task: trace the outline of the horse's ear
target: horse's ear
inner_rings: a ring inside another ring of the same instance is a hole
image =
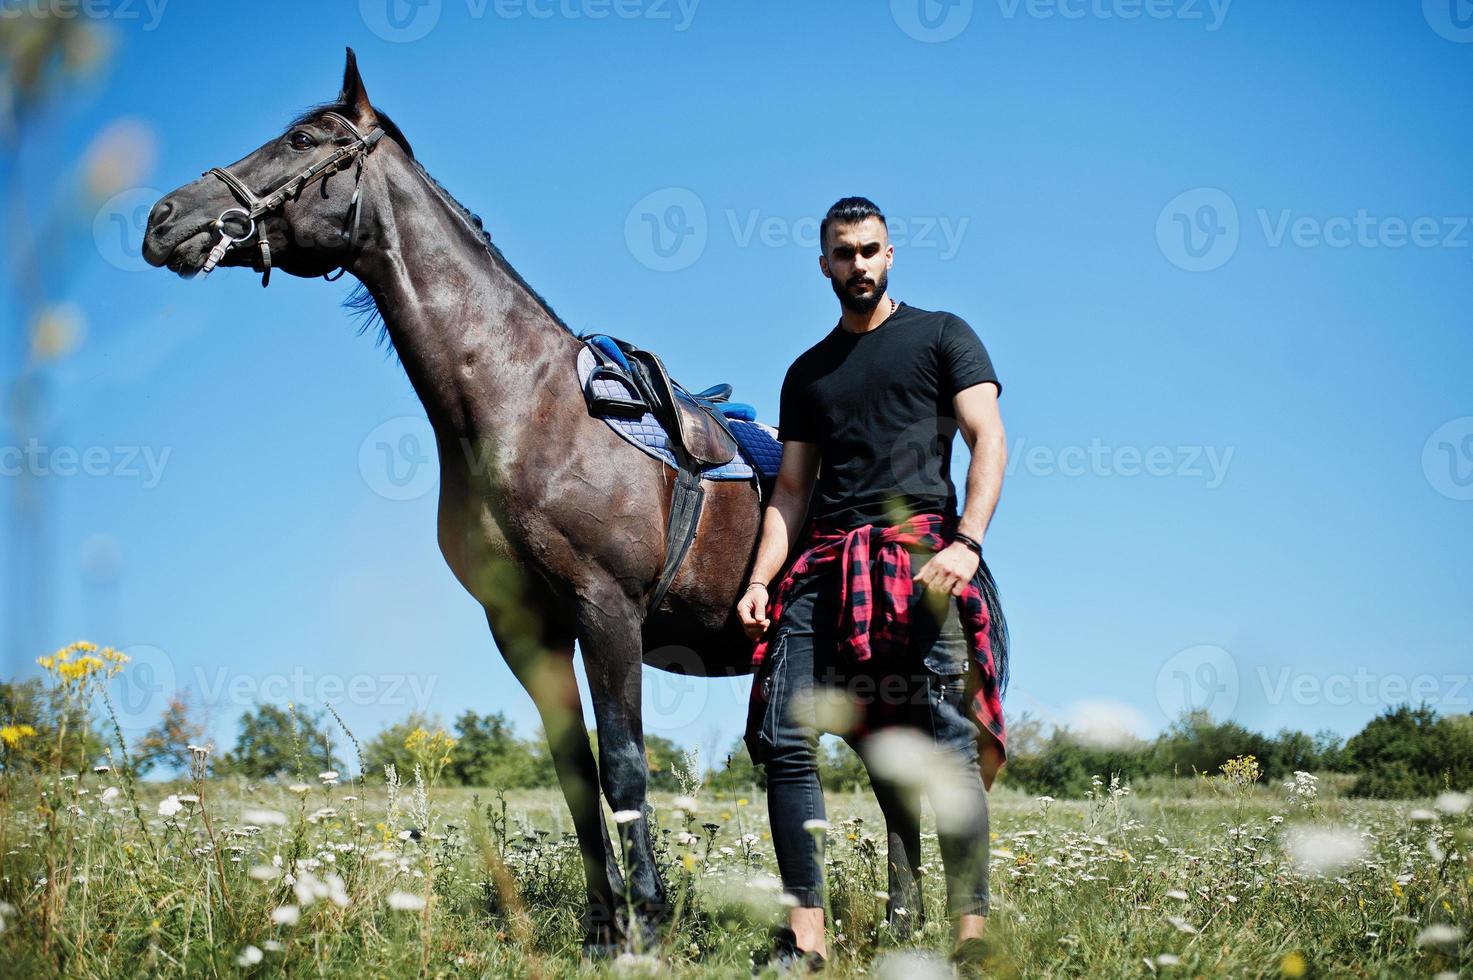
[[[356,54],[349,46],[346,51],[346,60],[342,88],[339,97],[338,103],[355,108],[361,119],[372,118],[373,111],[357,66]]]

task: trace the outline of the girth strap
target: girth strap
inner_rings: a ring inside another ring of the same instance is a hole
[[[676,457],[680,464],[672,496],[670,519],[667,524],[666,555],[662,573],[647,603],[646,610],[653,611],[664,598],[693,542],[703,506],[704,490],[699,472],[691,469],[689,457],[680,452]]]

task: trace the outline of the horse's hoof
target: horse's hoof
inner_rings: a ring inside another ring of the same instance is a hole
[[[582,944],[582,958],[590,960],[601,961],[611,959],[623,950],[624,944],[620,935],[611,925],[594,925],[587,928]]]
[[[659,947],[662,939],[663,927],[667,923],[666,919],[654,914],[644,913],[633,916],[626,930],[625,948],[633,952],[648,952]]]

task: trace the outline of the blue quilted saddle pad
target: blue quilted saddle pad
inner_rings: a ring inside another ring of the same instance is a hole
[[[782,449],[774,428],[759,422],[728,418],[728,424],[738,443],[740,454],[728,464],[703,471],[702,478],[716,480],[748,480],[759,474],[764,481],[775,478],[781,461]],[[675,468],[676,462],[670,450],[667,434],[653,415],[647,412],[640,420],[605,417],[604,421],[622,437],[648,454]],[[637,393],[630,390],[621,382],[611,378],[600,378],[595,384],[595,394],[620,398],[638,398]],[[586,385],[597,359],[586,345],[579,349],[577,366],[580,385]]]

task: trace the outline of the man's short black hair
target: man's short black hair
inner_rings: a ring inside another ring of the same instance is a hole
[[[872,217],[877,218],[888,228],[884,215],[872,201],[864,197],[850,196],[841,199],[832,205],[821,222],[820,229],[820,250],[826,254],[827,248],[826,235],[827,229],[831,223],[847,224],[860,222]]]

